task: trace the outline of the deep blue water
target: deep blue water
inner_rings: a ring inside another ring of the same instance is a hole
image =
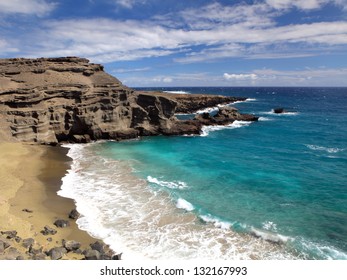
[[[182,215],[182,211],[196,217],[196,222],[207,228],[212,222],[216,227],[235,232],[242,238],[246,238],[243,244],[247,244],[249,238],[265,240],[278,248],[280,254],[290,254],[283,258],[336,259],[347,259],[347,88],[170,88],[162,90],[217,94],[248,97],[250,101],[234,104],[241,112],[254,114],[261,117],[256,123],[238,123],[223,129],[205,128],[204,136],[156,137],[147,137],[138,141],[108,142],[92,146],[93,153],[106,159],[111,159],[131,168],[128,172],[146,184],[151,192],[164,194],[165,203],[174,205],[178,215]],[[293,113],[280,115],[272,113],[272,108],[283,107],[289,109]],[[194,226],[188,230],[193,234]],[[132,250],[136,250],[136,245],[132,244]],[[276,253],[272,258],[279,258]]]

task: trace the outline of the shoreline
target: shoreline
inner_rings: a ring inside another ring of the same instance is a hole
[[[41,146],[17,143],[0,143],[0,152],[2,156],[0,160],[0,187],[1,191],[0,200],[0,259],[64,259],[68,260],[89,259],[99,259],[103,253],[111,259],[113,254],[102,241],[92,237],[86,232],[79,229],[75,221],[69,218],[69,214],[75,207],[74,200],[60,196],[56,193],[61,188],[62,180],[69,168],[71,160],[67,155],[67,148]],[[98,256],[89,258],[85,255],[95,250],[89,244],[99,244],[99,254],[92,252]],[[53,258],[49,252],[55,248],[63,248],[61,256]],[[54,225],[55,221],[60,219],[68,222],[68,226],[61,228]],[[46,226],[57,233],[44,235],[42,232]],[[74,240],[75,248],[65,248]]]

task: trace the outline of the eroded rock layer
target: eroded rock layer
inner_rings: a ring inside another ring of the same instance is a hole
[[[180,134],[198,134],[203,124],[199,118],[188,122],[178,121],[175,116],[175,112],[188,112],[222,103],[227,103],[237,100],[226,97],[202,95],[190,96],[177,96],[161,93],[137,92],[125,86],[116,78],[104,72],[102,65],[90,63],[87,59],[72,57],[63,58],[15,59],[0,59],[0,140],[14,140],[47,144],[56,144],[63,141],[78,142],[87,142],[100,139],[126,139],[142,136],[163,134],[167,135]],[[229,123],[235,119],[229,119]]]

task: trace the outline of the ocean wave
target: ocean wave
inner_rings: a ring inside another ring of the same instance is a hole
[[[277,225],[274,222],[270,221],[265,221],[267,222],[262,223],[263,227],[263,229],[268,230],[275,231],[276,233],[277,229]]]
[[[262,121],[272,121],[273,119],[265,117],[259,117],[259,119],[257,120]]]
[[[292,259],[296,257],[287,253],[275,244],[267,243],[261,239],[255,238],[250,235],[241,235],[231,230],[232,224],[207,214],[199,217],[206,223],[199,222],[196,214],[191,212],[195,206],[182,198],[175,201],[167,192],[159,191],[149,186],[147,182],[151,181],[160,183],[164,181],[149,176],[147,181],[134,176],[128,163],[101,156],[98,151],[103,151],[102,144],[95,144],[85,145],[75,144],[69,146],[68,156],[73,159],[71,168],[63,179],[63,184],[58,194],[75,200],[77,209],[81,214],[77,222],[79,228],[86,231],[91,235],[102,240],[117,252],[123,252],[124,259],[132,260],[153,259],[167,260],[188,259],[249,259],[253,258],[262,259]],[[167,186],[178,188],[187,185],[174,183]],[[176,208],[184,209],[187,211],[180,211]],[[133,238],[140,235],[142,238]]]
[[[164,91],[165,93],[180,94],[190,94],[190,93],[186,91],[182,91],[179,90],[175,91]]]
[[[204,137],[208,136],[210,132],[222,130],[227,129],[232,129],[239,128],[250,125],[251,123],[252,122],[244,121],[234,121],[232,124],[224,126],[219,125],[211,126],[203,126],[202,128],[202,132],[200,136]]]
[[[246,100],[242,101],[236,101],[232,103],[230,103],[230,105],[235,104],[247,102],[253,102],[258,100],[255,98],[247,98]]]
[[[165,187],[172,189],[184,189],[188,188],[188,186],[185,182],[179,181],[163,181],[153,177],[149,176],[147,176],[147,181],[151,183],[152,183]]]
[[[193,211],[195,208],[191,203],[182,198],[179,198],[177,201],[176,206],[177,208],[186,210],[187,211]]]
[[[305,146],[311,150],[322,151],[330,153],[336,153],[346,150],[341,148],[327,147],[321,146],[309,144],[305,144]]]
[[[260,230],[253,227],[252,226],[250,233],[256,237],[260,238],[267,241],[278,244],[284,244],[288,242],[289,241],[293,241],[294,239],[290,237],[285,236],[277,233],[275,233],[268,231]]]
[[[201,215],[199,216],[204,222],[213,224],[216,228],[226,229],[230,229],[232,227],[232,223],[224,221],[221,220],[217,218],[210,215]]]
[[[317,259],[334,260],[347,260],[347,253],[337,249],[335,247],[328,245],[319,243],[305,239],[301,238],[299,238],[299,246],[302,252],[304,258],[306,258],[313,255],[313,258]]]

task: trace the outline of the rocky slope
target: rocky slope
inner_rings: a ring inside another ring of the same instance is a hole
[[[120,81],[104,72],[102,65],[90,63],[87,59],[72,57],[63,58],[15,59],[0,59],[0,140],[13,140],[46,144],[56,144],[63,141],[78,142],[87,142],[100,139],[125,139],[151,135],[198,134],[201,130],[201,126],[209,123],[205,119],[203,123],[199,118],[189,121],[178,121],[174,114],[178,112],[189,112],[222,103],[228,103],[241,99],[232,99],[226,97],[202,95],[178,96],[161,93],[137,92],[123,85]],[[224,121],[230,123],[237,119],[244,119],[244,115],[235,113],[231,119]]]

